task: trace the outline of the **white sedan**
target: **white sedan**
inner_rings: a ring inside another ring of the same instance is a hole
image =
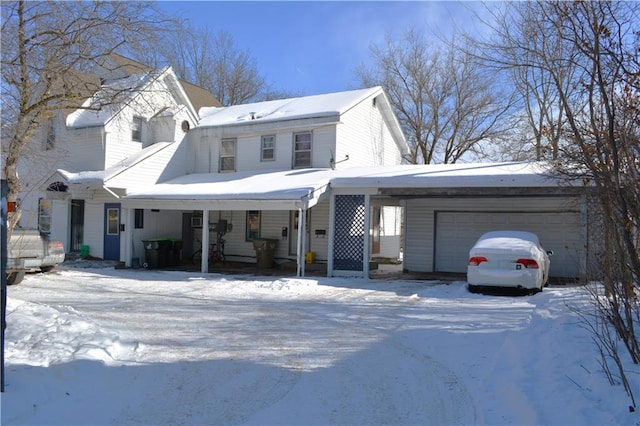
[[[553,252],[548,252],[543,249],[536,234],[522,231],[493,231],[483,234],[470,250],[468,263],[467,278],[470,291],[474,291],[481,287],[507,287],[541,291],[548,281],[550,264],[549,256]]]

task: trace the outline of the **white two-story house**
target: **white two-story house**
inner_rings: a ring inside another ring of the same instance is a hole
[[[185,138],[187,168],[184,176],[149,187],[131,188],[124,202],[131,209],[148,209],[151,216],[174,215],[173,229],[164,228],[162,235],[182,239],[184,256],[212,242],[217,234],[216,223],[225,223],[225,257],[232,260],[255,262],[253,240],[265,238],[276,241],[275,262],[296,261],[300,267],[307,255],[312,255],[316,262],[328,262],[331,249],[332,231],[330,201],[330,181],[340,170],[400,164],[408,149],[404,136],[381,87],[219,108],[200,109],[201,121]],[[371,230],[370,256],[399,257],[401,238],[401,209],[397,200],[387,200],[390,204],[382,203],[370,206],[372,221],[368,226]],[[141,248],[135,244],[141,238],[139,233],[131,237],[138,257]],[[212,231],[208,233],[201,223],[208,223]]]
[[[213,99],[195,102],[202,93],[176,78],[170,68],[154,72],[126,73],[106,80],[103,88],[136,87],[123,104],[99,111],[80,109],[58,116],[54,126],[43,130],[40,145],[49,160],[31,170],[40,172],[39,178],[30,180],[23,203],[28,213],[22,217],[66,243],[69,251],[82,251],[96,257],[117,260],[130,267],[149,263],[147,241],[159,238],[180,242],[172,248],[171,262],[189,261],[193,252],[217,242],[223,233],[226,260],[255,264],[258,255],[253,242],[267,239],[274,250],[273,264],[294,262],[299,275],[304,275],[307,259],[326,264],[327,274],[367,276],[373,257],[398,258],[402,249],[405,272],[465,272],[468,249],[480,232],[505,227],[536,232],[555,253],[550,275],[571,278],[584,274],[592,241],[584,188],[553,176],[548,165],[530,163],[446,165],[400,165],[408,146],[383,89],[379,87],[227,107],[216,105]],[[204,249],[199,270],[209,271],[208,251]]]
[[[226,258],[255,263],[254,239],[261,238],[276,240],[275,263],[294,261],[303,264],[303,256],[313,255],[316,262],[327,262],[330,238],[329,175],[342,169],[369,166],[398,165],[407,150],[406,141],[381,87],[228,107],[224,108],[202,90],[179,80],[170,68],[155,71],[117,56],[115,62],[95,71],[103,81],[102,89],[76,110],[58,114],[38,137],[46,167],[25,164],[27,189],[21,201],[24,213],[21,227],[38,226],[53,238],[64,242],[67,250],[133,265],[146,263],[144,241],[156,238],[182,240],[182,258],[187,261],[194,251],[215,241],[217,223],[225,222]],[[371,256],[399,257],[401,209],[395,200],[389,205],[372,205]],[[90,107],[106,92],[134,87],[121,102],[97,111]]]

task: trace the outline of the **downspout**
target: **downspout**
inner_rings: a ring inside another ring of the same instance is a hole
[[[209,217],[210,213],[207,209],[203,210],[202,231],[201,241],[202,243],[202,248],[201,273],[208,273],[209,255],[209,247],[210,243],[209,230]]]

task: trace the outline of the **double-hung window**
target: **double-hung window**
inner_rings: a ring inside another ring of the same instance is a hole
[[[311,167],[312,132],[308,131],[306,132],[294,133],[293,137],[294,139],[294,149],[293,168],[304,168]]]
[[[143,121],[142,117],[136,116],[134,116],[132,122],[132,128],[131,126],[132,132],[132,141],[138,142],[142,142],[142,131]]]
[[[271,161],[275,160],[275,135],[267,135],[261,137],[261,161]]]
[[[252,210],[254,211],[246,211],[246,233],[245,238],[247,241],[251,241],[255,239],[260,238],[261,229],[261,211]]]
[[[228,172],[235,171],[235,159],[236,143],[236,139],[224,139],[221,141],[220,154],[220,172]]]

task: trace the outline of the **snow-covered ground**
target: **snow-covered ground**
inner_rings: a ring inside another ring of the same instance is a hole
[[[2,424],[119,424],[172,425],[289,424],[392,425],[415,424],[526,424],[569,425],[640,424],[640,415],[628,412],[629,400],[621,386],[610,386],[602,373],[596,349],[573,309],[589,309],[582,289],[573,287],[555,287],[533,296],[511,297],[470,294],[465,283],[319,278],[283,278],[104,268],[67,268],[56,272],[27,276],[21,285],[9,287],[7,312],[5,392],[2,396]],[[632,385],[640,390],[640,374],[630,366]]]

